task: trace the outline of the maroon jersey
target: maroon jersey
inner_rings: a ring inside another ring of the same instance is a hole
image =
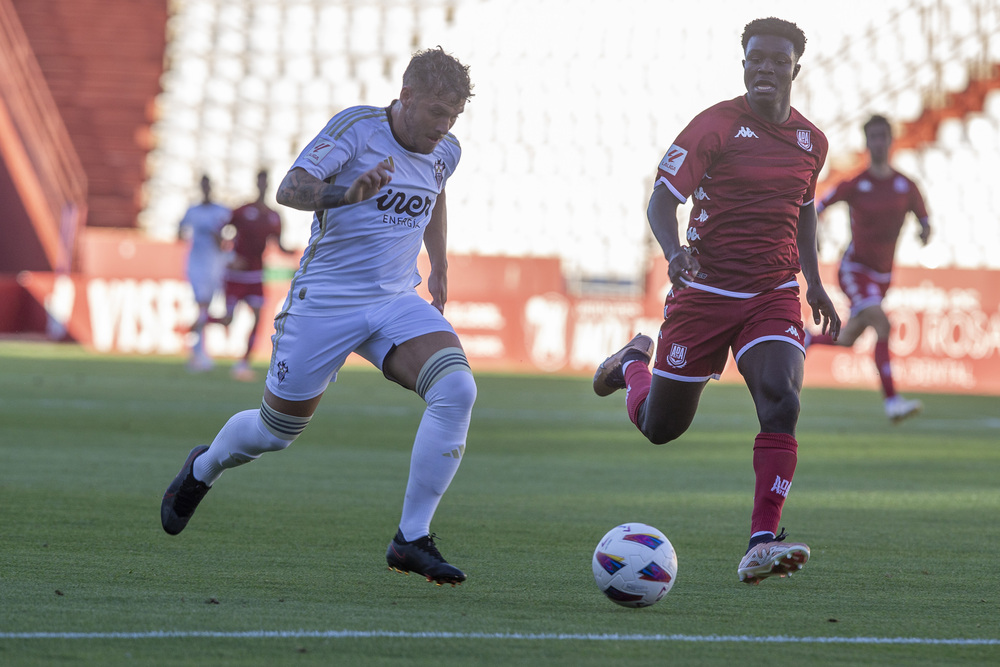
[[[867,170],[852,179],[842,182],[817,205],[819,211],[835,203],[843,201],[849,205],[852,240],[844,256],[844,262],[861,264],[879,273],[891,273],[897,241],[907,213],[912,211],[923,224],[928,216],[922,195],[914,182],[904,175],[894,170],[888,178],[876,178]]]
[[[245,282],[255,274],[259,282],[263,267],[263,254],[270,236],[281,237],[281,221],[278,213],[261,204],[255,202],[239,207],[233,211],[230,222],[236,229],[236,235],[233,241],[233,250],[235,257],[230,269],[227,273],[227,280]]]
[[[743,96],[715,105],[697,115],[679,135],[659,165],[657,183],[663,183],[682,201],[694,196],[687,232],[687,243],[701,266],[692,287],[741,298],[786,285],[793,285],[800,269],[796,238],[800,209],[814,200],[818,176],[827,155],[828,143],[824,134],[792,107],[788,121],[776,125],[755,115]]]

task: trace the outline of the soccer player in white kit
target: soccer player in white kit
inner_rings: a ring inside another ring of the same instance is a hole
[[[221,246],[221,231],[230,219],[231,211],[226,207],[211,200],[211,183],[208,175],[203,175],[200,182],[203,197],[202,201],[187,210],[178,227],[178,239],[190,239],[190,247],[187,259],[187,277],[192,287],[198,310],[198,316],[191,330],[197,337],[192,347],[188,368],[193,371],[211,370],[213,363],[204,346],[203,329],[209,318],[209,307],[215,293],[221,288],[225,259]]]
[[[275,319],[271,359],[262,407],[234,414],[209,446],[195,446],[163,497],[160,517],[166,533],[177,534],[185,527],[195,508],[224,470],[252,461],[265,452],[285,449],[305,429],[327,387],[352,351],[381,369],[385,376],[418,394],[428,403],[415,437],[400,525],[385,554],[390,569],[418,573],[438,584],[460,584],[467,575],[443,559],[430,532],[430,522],[461,461],[477,388],[460,341],[442,312],[447,298],[446,215],[445,186],[460,160],[461,148],[450,130],[472,95],[468,68],[439,47],[415,53],[404,74],[400,94],[388,107],[358,106],[339,112],[297,158],[277,191],[277,202],[297,209],[315,211],[310,240],[283,307]],[[418,295],[417,257],[423,243],[431,265],[428,281],[431,304]]]

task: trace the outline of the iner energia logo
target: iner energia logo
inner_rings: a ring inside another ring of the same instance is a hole
[[[386,212],[392,210],[398,215],[404,215],[415,217],[427,214],[431,209],[433,202],[430,197],[421,197],[417,195],[407,197],[406,193],[389,189],[386,193],[379,197],[375,200],[379,210]]]

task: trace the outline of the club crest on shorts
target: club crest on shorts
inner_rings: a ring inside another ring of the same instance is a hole
[[[671,345],[669,354],[667,358],[667,362],[671,367],[678,368],[682,368],[686,365],[687,361],[686,359],[687,347],[679,344],[673,343]]]
[[[283,361],[279,361],[276,367],[276,376],[278,379],[279,383],[283,382],[288,372],[288,367],[285,361],[281,360]]]

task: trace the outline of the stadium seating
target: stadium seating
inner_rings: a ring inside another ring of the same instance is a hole
[[[175,3],[169,25],[168,62],[159,108],[141,225],[154,236],[171,238],[204,170],[212,176],[218,196],[231,205],[253,197],[256,166],[272,170],[272,191],[298,152],[334,112],[356,103],[386,105],[398,92],[400,76],[413,50],[439,44],[472,66],[475,95],[455,130],[464,145],[464,161],[449,190],[451,250],[462,254],[559,256],[569,283],[582,289],[636,289],[656,251],[645,222],[646,203],[658,160],[685,121],[709,104],[741,93],[739,37],[748,9],[735,1],[707,22],[697,3],[579,1],[570,4],[548,0],[359,0],[333,3],[319,0],[190,0]],[[870,113],[886,113],[904,129],[924,121],[928,107],[945,107],[977,77],[990,76],[1000,56],[1000,9],[993,0],[891,0],[875,3],[850,0],[837,10],[791,3],[786,17],[799,22],[809,39],[792,103],[825,130],[831,142],[830,175],[856,168],[864,151],[861,123]],[[938,234],[926,249],[908,232],[900,242],[900,264],[1000,269],[997,189],[988,182],[996,172],[1000,130],[1000,91],[982,98],[980,106],[934,119],[928,143],[901,146],[896,164],[922,184]],[[823,228],[822,258],[834,262],[847,238],[846,213],[831,210]],[[309,215],[282,209],[290,245],[303,245],[308,237]]]

